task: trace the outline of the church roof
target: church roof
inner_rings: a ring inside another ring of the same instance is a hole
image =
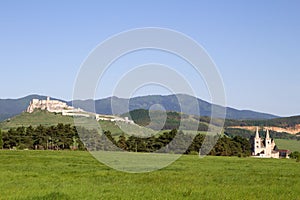
[[[257,128],[256,126],[256,134],[255,138],[259,138],[258,126]]]

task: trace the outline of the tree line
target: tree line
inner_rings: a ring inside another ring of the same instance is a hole
[[[202,134],[198,134],[194,137],[195,136],[189,134],[185,134],[181,131],[177,131],[176,129],[172,129],[174,130],[164,132],[157,137],[153,136],[144,138],[133,136],[126,137],[124,134],[120,135],[116,140],[109,131],[104,132],[102,136],[96,135],[93,137],[86,138],[85,142],[90,145],[87,146],[89,150],[116,150],[120,149],[131,152],[149,152],[172,153],[197,154],[200,150],[204,140],[206,136],[209,140],[217,141],[213,148],[209,151],[208,155],[223,156],[250,156],[251,152],[251,147],[250,143],[248,139],[237,136],[232,138],[224,136],[221,137],[217,136],[211,136]]]
[[[25,128],[24,126],[16,128],[12,128],[5,132],[3,131],[1,135],[0,143],[3,149],[22,149],[43,150],[74,149],[84,150],[85,149],[83,144],[80,140],[77,131],[75,127],[68,124],[58,124],[57,126],[53,126],[47,127],[40,125],[36,127],[29,126]]]
[[[75,127],[68,124],[59,124],[56,126],[47,127],[40,125],[36,127],[24,127],[12,128],[5,132],[0,133],[0,146],[4,149],[13,149],[52,150],[62,150],[66,149],[98,151],[100,150],[113,151],[125,150],[131,152],[147,152],[174,153],[197,154],[201,148],[205,138],[216,141],[216,143],[213,148],[209,151],[209,155],[224,156],[250,156],[251,152],[251,146],[248,139],[237,136],[232,137],[222,136],[223,137],[199,134],[195,135],[185,134],[181,131],[174,129],[155,136],[144,138],[122,134],[118,136],[113,136],[110,131],[104,131],[102,135],[96,130],[92,130],[81,127]]]

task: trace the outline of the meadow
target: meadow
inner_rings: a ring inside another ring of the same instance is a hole
[[[1,150],[0,155],[0,199],[21,199],[25,200],[34,199],[110,199],[291,199],[300,199],[300,164],[291,159],[270,159],[227,157],[216,157],[208,156],[201,159],[197,156],[185,155],[167,167],[153,172],[136,174],[117,171],[100,163],[87,152],[73,151],[15,151]]]

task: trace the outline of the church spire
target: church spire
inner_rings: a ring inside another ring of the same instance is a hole
[[[269,130],[268,128],[266,134],[266,139],[270,139]]]
[[[255,138],[259,138],[258,126],[257,128],[256,126],[256,134]]]

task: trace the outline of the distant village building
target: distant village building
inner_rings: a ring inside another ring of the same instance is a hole
[[[288,158],[289,150],[279,150],[276,145],[274,139],[271,138],[270,135],[268,128],[266,131],[266,134],[264,139],[260,137],[258,130],[258,127],[257,127],[255,136],[252,140],[252,155],[256,157],[269,158]]]

